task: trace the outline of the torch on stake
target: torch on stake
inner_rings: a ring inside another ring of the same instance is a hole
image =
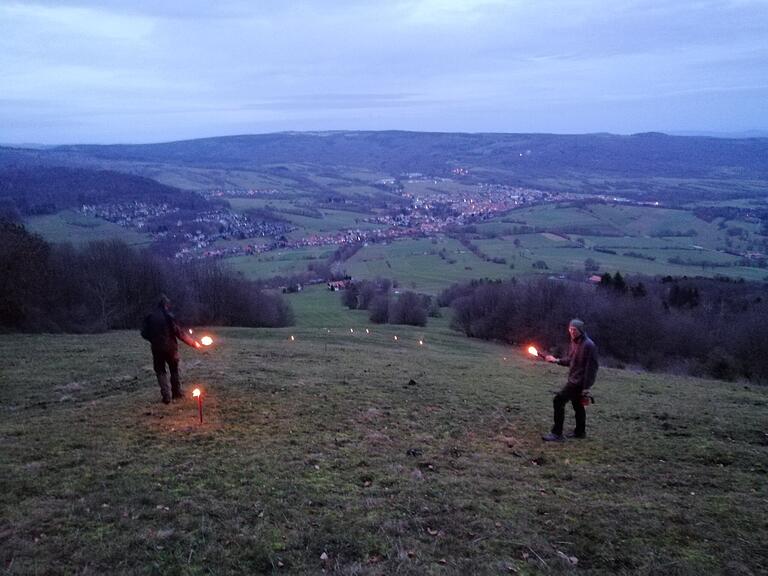
[[[197,398],[199,418],[201,425],[203,422],[203,418],[202,397],[201,392],[199,388],[195,388],[193,392],[193,397]]]

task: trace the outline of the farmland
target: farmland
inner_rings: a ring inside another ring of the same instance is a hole
[[[148,235],[136,232],[97,218],[87,216],[73,211],[67,210],[56,214],[29,218],[26,223],[29,230],[42,236],[52,242],[69,242],[75,245],[95,241],[115,239],[123,241],[130,245],[147,245],[151,241]]]

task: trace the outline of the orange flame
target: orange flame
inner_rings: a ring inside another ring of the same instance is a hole
[[[537,349],[533,346],[529,346],[528,348],[528,352],[532,355],[537,356],[539,356],[539,353]]]
[[[209,336],[205,336],[201,338],[201,342],[204,346],[208,346],[212,345],[213,341],[213,339]]]
[[[200,396],[201,394],[201,392],[199,388],[195,388],[193,391],[192,395],[196,398]]]

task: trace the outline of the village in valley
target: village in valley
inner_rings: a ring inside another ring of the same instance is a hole
[[[383,242],[409,238],[424,238],[500,216],[522,207],[551,203],[591,200],[601,202],[619,202],[658,206],[659,202],[647,203],[600,194],[590,195],[547,191],[510,185],[479,183],[463,186],[459,192],[451,188],[456,182],[453,178],[425,176],[419,173],[409,173],[399,179],[387,178],[376,182],[399,195],[400,201],[386,208],[373,207],[359,214],[355,221],[369,226],[345,227],[327,232],[316,232],[304,230],[291,222],[289,215],[279,210],[270,210],[270,199],[284,197],[278,189],[221,189],[204,192],[206,198],[222,201],[216,209],[197,212],[181,209],[166,202],[151,203],[144,201],[120,202],[104,204],[83,204],[78,212],[140,232],[148,233],[154,242],[174,245],[173,257],[183,260],[221,258],[262,254],[273,250]],[[237,211],[227,206],[231,199],[262,201],[268,210]],[[468,168],[455,168],[450,173],[459,177],[469,176]],[[358,201],[352,208],[341,203],[334,208],[354,212],[360,210]],[[307,198],[302,196],[302,205],[306,206]],[[313,209],[322,218],[323,212]]]

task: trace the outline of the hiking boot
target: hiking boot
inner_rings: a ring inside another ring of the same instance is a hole
[[[542,436],[542,440],[546,442],[562,442],[566,439],[563,435],[559,435],[551,432],[547,434]]]
[[[173,390],[172,397],[174,399],[182,399],[185,397],[185,393],[183,389],[180,388],[174,391]]]
[[[566,438],[571,439],[585,439],[587,434],[583,433],[570,432],[566,434]]]

